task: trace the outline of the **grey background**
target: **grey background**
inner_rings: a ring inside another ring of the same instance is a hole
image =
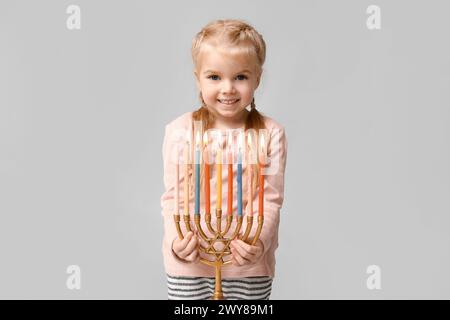
[[[289,144],[284,208],[282,212],[276,274],[271,299],[339,299],[450,298],[449,172],[449,103],[450,57],[448,12],[450,7],[447,1],[105,1],[54,1],[1,1],[0,12],[0,298],[77,299],[166,299],[166,282],[161,253],[162,225],[160,198],[163,191],[161,149],[165,123],[199,106],[189,51],[192,37],[208,22],[218,18],[242,18],[254,25],[267,41],[267,60],[261,85],[256,94],[256,107],[285,126]],[[81,30],[71,31],[66,28],[66,9],[71,3],[81,6]],[[371,31],[366,28],[366,8],[372,4],[381,6],[381,30]],[[381,268],[381,290],[366,289],[366,268],[373,263]],[[66,268],[73,264],[81,266],[82,290],[68,290]]]

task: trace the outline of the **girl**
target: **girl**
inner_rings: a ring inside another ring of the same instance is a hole
[[[175,188],[179,188],[179,194],[183,194],[183,170],[179,171],[179,181],[176,180],[176,164],[168,159],[176,143],[173,132],[181,130],[193,131],[193,123],[202,123],[202,130],[217,129],[224,133],[228,129],[266,129],[269,134],[267,154],[272,163],[276,162],[276,170],[265,176],[264,187],[264,225],[260,236],[255,245],[250,245],[237,238],[231,242],[231,264],[222,267],[222,287],[225,299],[269,299],[275,270],[275,251],[278,246],[278,237],[279,217],[284,195],[284,175],[287,151],[287,144],[283,127],[272,119],[261,114],[256,108],[254,94],[259,85],[265,56],[266,45],[262,37],[253,27],[242,21],[236,20],[218,20],[208,24],[193,38],[192,53],[195,76],[201,102],[201,106],[198,110],[184,114],[167,125],[163,145],[165,191],[161,198],[162,212],[164,219],[164,236],[162,249],[168,284],[168,299],[206,299],[212,296],[214,289],[214,268],[199,262],[201,255],[198,248],[201,242],[196,234],[183,230],[184,240],[179,239],[173,219],[174,210]],[[211,165],[211,208],[215,208],[216,166]],[[191,166],[188,176],[190,195],[187,208],[192,216],[193,210],[193,172]],[[243,197],[243,206],[247,208],[251,200],[254,208],[258,207],[258,195],[256,194],[250,199]],[[227,190],[228,181],[226,173],[222,179],[223,190]],[[243,178],[250,166],[243,162]],[[237,203],[235,195],[233,201],[233,214],[235,215]],[[223,203],[227,203],[227,192],[223,192],[222,199]],[[247,195],[246,184],[243,183],[243,195]],[[202,214],[201,225],[207,230]],[[179,203],[179,210],[183,210],[184,203]],[[246,222],[246,216],[241,230],[245,230]],[[215,215],[213,214],[212,223],[215,228]],[[236,166],[232,166],[236,177]],[[227,223],[223,219],[222,226]]]

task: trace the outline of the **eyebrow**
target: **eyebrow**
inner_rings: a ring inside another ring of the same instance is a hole
[[[204,74],[211,73],[220,73],[220,72],[212,70],[208,70],[204,72]],[[236,74],[245,73],[251,73],[251,71],[247,69],[245,69],[241,71]]]

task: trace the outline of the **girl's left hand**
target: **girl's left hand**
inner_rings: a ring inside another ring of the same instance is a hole
[[[259,240],[252,246],[239,239],[235,239],[230,242],[230,246],[232,255],[232,259],[231,260],[233,265],[241,266],[254,263],[258,261],[262,254],[264,250],[264,246],[261,240]]]

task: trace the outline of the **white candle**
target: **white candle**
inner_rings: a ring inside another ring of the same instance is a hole
[[[189,141],[186,141],[184,149],[184,215],[187,216],[189,215],[189,185],[188,181],[189,175],[189,150],[190,146],[189,145]]]
[[[175,182],[175,214],[178,215],[179,215],[179,148],[177,143],[176,152],[176,159]]]

